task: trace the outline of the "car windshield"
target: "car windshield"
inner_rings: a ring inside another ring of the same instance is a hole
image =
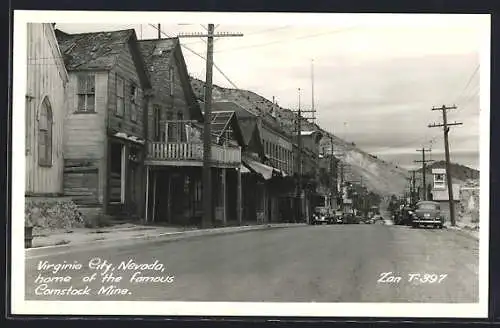
[[[436,210],[440,208],[437,205],[429,203],[425,203],[427,204],[420,204],[418,205],[418,209],[429,210]]]

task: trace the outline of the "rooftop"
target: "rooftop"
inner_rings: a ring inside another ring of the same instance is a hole
[[[56,35],[64,60],[66,66],[68,70],[102,69],[111,69],[115,64],[119,55],[132,35],[135,35],[135,31],[132,29],[113,31],[73,34],[68,34],[56,28]]]

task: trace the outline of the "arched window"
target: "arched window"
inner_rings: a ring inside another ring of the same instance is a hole
[[[53,118],[52,111],[49,100],[46,96],[42,103],[40,110],[38,126],[38,161],[40,166],[52,166],[52,140]]]

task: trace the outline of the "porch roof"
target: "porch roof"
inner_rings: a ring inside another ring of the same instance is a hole
[[[260,175],[266,180],[267,180],[271,179],[273,174],[274,168],[271,167],[261,163],[248,159],[244,159],[246,160],[243,160],[244,165],[246,166],[252,171]]]
[[[250,171],[254,172],[258,174],[264,178],[265,180],[269,180],[278,173],[283,174],[283,172],[272,167],[256,161],[249,159],[243,159],[242,161],[245,166],[250,169]]]

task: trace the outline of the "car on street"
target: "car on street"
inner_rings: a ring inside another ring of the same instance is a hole
[[[412,214],[412,226],[415,228],[422,226],[431,226],[437,228],[442,229],[444,224],[444,217],[442,216],[439,203],[432,201],[421,201],[416,204],[415,209]]]
[[[344,223],[349,224],[359,224],[360,222],[360,218],[352,213],[345,213],[344,216]]]
[[[309,222],[313,225],[324,224],[331,224],[333,220],[332,219],[327,209],[323,207],[316,207],[312,215],[311,222]]]
[[[400,210],[398,211],[394,218],[394,224],[399,225],[411,225],[414,211],[414,209],[409,206],[405,206]]]

